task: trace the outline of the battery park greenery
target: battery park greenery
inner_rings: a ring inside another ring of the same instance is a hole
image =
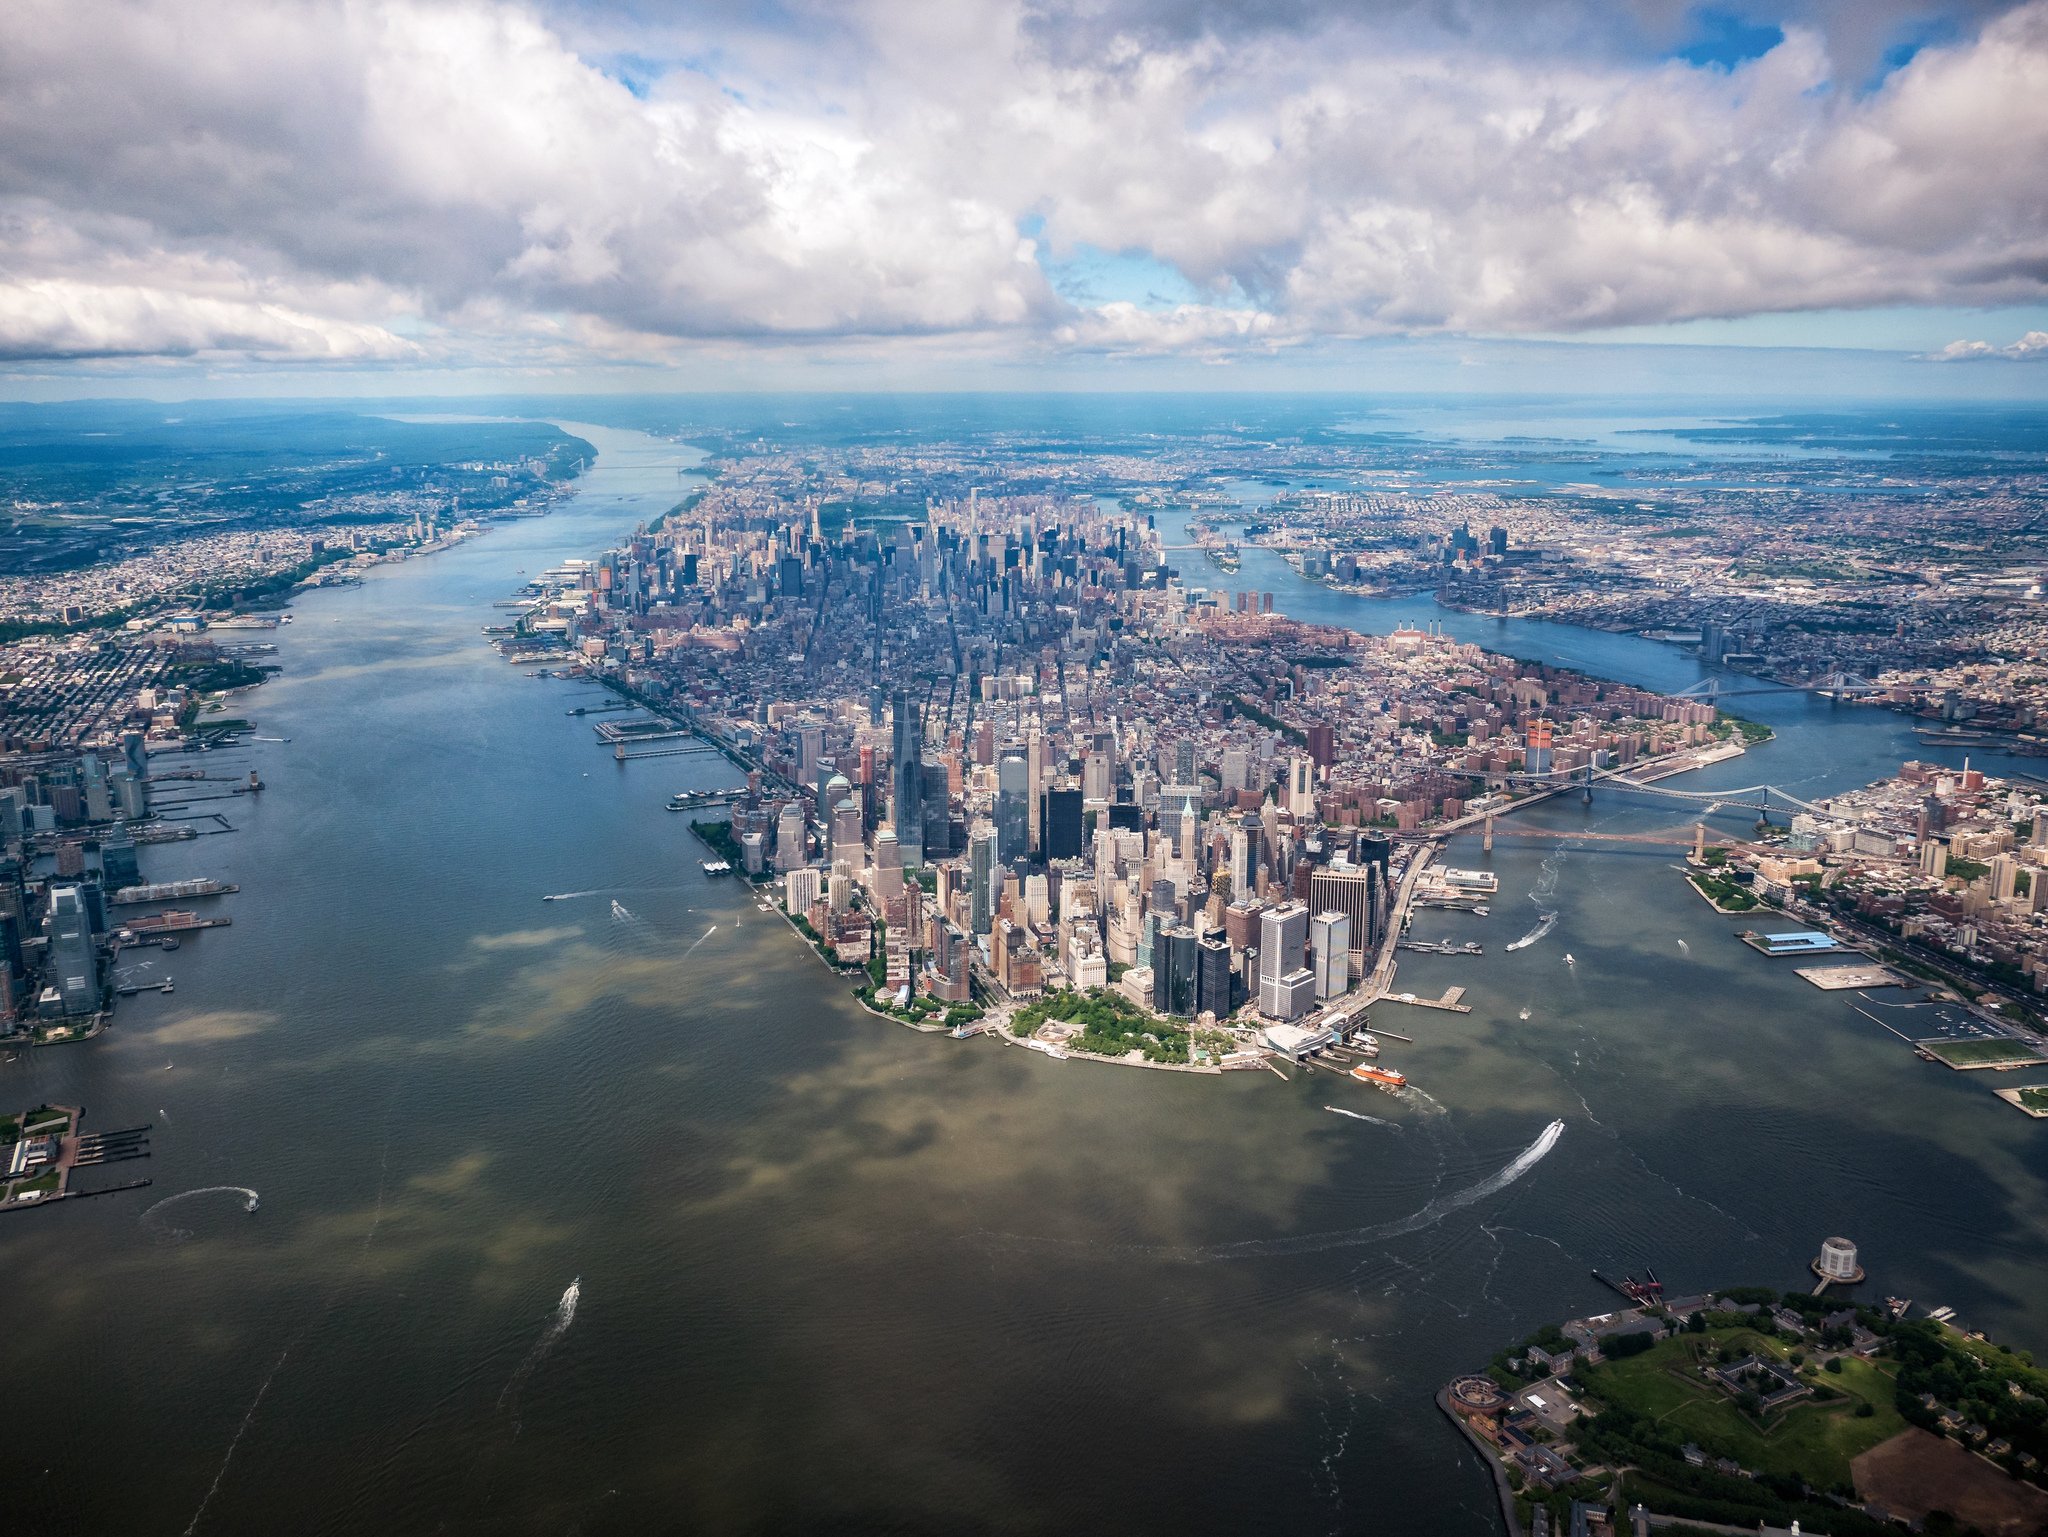
[[[1655,1304],[1549,1326],[1496,1356],[1485,1375],[1460,1379],[1446,1390],[1445,1406],[1497,1464],[1504,1496],[1525,1531],[1546,1508],[1553,1531],[1569,1530],[1574,1505],[1634,1510],[1725,1529],[1789,1529],[1854,1537],[1899,1533],[1903,1521],[1933,1533],[2037,1531],[2048,1512],[2048,1377],[2029,1356],[1933,1319],[1896,1319],[1890,1309],[1758,1288],[1739,1288],[1672,1306]]]

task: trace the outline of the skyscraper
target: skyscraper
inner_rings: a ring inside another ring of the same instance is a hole
[[[996,829],[985,822],[977,822],[969,835],[969,890],[972,933],[978,937],[989,932],[995,905],[995,875],[998,863],[998,835]]]
[[[1350,983],[1350,920],[1345,913],[1334,911],[1318,912],[1311,920],[1310,931],[1315,977],[1315,996],[1320,1001],[1340,995],[1348,990]]]
[[[112,831],[102,838],[100,846],[102,881],[109,890],[115,891],[141,883],[136,845],[125,823],[117,823]]]
[[[1227,1018],[1233,1007],[1233,988],[1230,946],[1222,939],[1212,935],[1202,938],[1197,947],[1196,1011],[1210,1011],[1219,1019]]]
[[[1376,866],[1338,863],[1312,872],[1310,883],[1310,903],[1319,915],[1342,914],[1345,918],[1350,975],[1363,976],[1366,950],[1377,948],[1380,932],[1375,898],[1379,882]]]
[[[1262,1012],[1277,1018],[1291,1018],[1289,1001],[1291,990],[1286,984],[1298,973],[1304,971],[1303,960],[1308,939],[1309,913],[1300,903],[1290,903],[1262,913],[1259,961],[1259,1005]]]
[[[101,993],[97,952],[82,889],[75,884],[52,888],[45,925],[49,940],[50,976],[60,995],[63,1013],[69,1017],[94,1013],[99,1007]]]
[[[1297,755],[1288,759],[1287,789],[1285,810],[1298,818],[1312,815],[1315,810],[1315,765],[1312,759],[1304,755]]]
[[[1048,860],[1080,858],[1083,850],[1084,809],[1082,790],[1075,788],[1056,788],[1045,791],[1042,819],[1042,839],[1045,856]]]
[[[997,819],[998,857],[1003,864],[1020,867],[1029,860],[1029,770],[1024,750],[1019,747],[1005,748],[999,765]]]
[[[924,862],[924,786],[921,720],[906,690],[898,689],[893,696],[893,725],[894,831],[903,868],[920,868]]]
[[[1191,1018],[1198,1010],[1198,939],[1193,929],[1177,926],[1158,932],[1152,947],[1152,966],[1154,975],[1153,1004],[1157,1012]]]
[[[81,789],[84,798],[86,820],[96,823],[111,820],[113,815],[112,800],[104,762],[97,754],[87,753],[80,760]]]

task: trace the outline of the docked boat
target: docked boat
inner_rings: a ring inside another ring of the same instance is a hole
[[[1361,1081],[1390,1089],[1398,1089],[1405,1086],[1407,1082],[1405,1075],[1395,1070],[1367,1063],[1352,1069],[1351,1076]]]
[[[721,860],[704,861],[701,866],[703,873],[707,876],[724,876],[732,873],[733,867],[729,861]]]

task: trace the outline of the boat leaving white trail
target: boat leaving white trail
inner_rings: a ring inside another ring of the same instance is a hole
[[[137,1220],[147,1228],[167,1232],[174,1240],[190,1236],[187,1230],[169,1228],[167,1224],[160,1222],[153,1224],[151,1219],[167,1207],[201,1196],[225,1193],[244,1197],[244,1210],[252,1214],[259,1209],[260,1201],[258,1192],[247,1187],[216,1186],[198,1188],[169,1196],[155,1203],[144,1211]]]
[[[1383,1119],[1326,1104],[1323,1108],[1327,1111],[1374,1125],[1399,1130],[1398,1124]]]
[[[1545,937],[1554,927],[1559,914],[1554,911],[1542,912],[1536,925],[1529,933],[1505,946],[1505,950],[1511,952],[1527,948]]]
[[[611,913],[614,921],[633,921],[634,915],[621,903],[614,898],[611,902]]]
[[[699,939],[691,944],[683,953],[685,958],[716,932],[717,924],[712,924]]]
[[[510,1404],[515,1412],[514,1434],[519,1429],[516,1414],[518,1393],[526,1381],[573,1324],[580,1295],[580,1276],[573,1279],[562,1295],[555,1311],[539,1338],[516,1369],[502,1391],[497,1405],[501,1409]]]
[[[1552,1121],[1529,1147],[1498,1172],[1460,1191],[1433,1201],[1408,1217],[1360,1229],[1221,1245],[1194,1251],[1197,1262],[1207,1262],[1312,1253],[1334,1248],[1358,1246],[1408,1234],[1434,1225],[1449,1214],[1491,1196],[1520,1179],[1552,1150],[1566,1128],[1562,1119]]]

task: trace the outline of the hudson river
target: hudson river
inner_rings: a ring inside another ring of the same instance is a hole
[[[1681,811],[1561,800],[1531,814],[1556,840],[1501,839],[1492,917],[1420,914],[1417,936],[1482,939],[1484,957],[1404,956],[1399,984],[1425,996],[1464,983],[1470,1016],[1383,1006],[1378,1022],[1417,1039],[1387,1053],[1422,1091],[1398,1100],[1326,1075],[1136,1073],[906,1032],[868,1016],[737,882],[710,882],[670,792],[731,782],[722,759],[615,764],[572,708],[601,699],[594,686],[528,679],[484,644],[493,601],[564,556],[593,553],[674,503],[695,453],[630,432],[577,427],[601,452],[577,496],[553,514],[302,599],[275,638],[284,673],[239,706],[279,738],[197,761],[261,770],[269,789],[224,806],[236,832],[142,851],[148,876],[232,879],[231,926],[150,958],[178,990],[123,1001],[110,1035],[0,1068],[4,1103],[83,1102],[97,1130],[154,1123],[153,1189],[0,1218],[10,1428],[0,1447],[8,1533],[733,1532],[1493,1532],[1493,1486],[1430,1400],[1438,1383],[1543,1322],[1607,1305],[1588,1270],[1654,1267],[1671,1287],[1801,1283],[1823,1236],[1857,1239],[1876,1294],[1905,1293],[2020,1345],[2048,1349],[2048,1136],[1970,1076],[1925,1065],[1869,1018],[1924,1019],[1814,989],[1741,945],[1672,870],[1673,851],[1570,845],[1573,828],[1687,825]],[[1273,589],[1283,611],[1380,630],[1408,617],[1496,647],[1666,688],[1699,676],[1689,657],[1640,640],[1339,597],[1255,552],[1225,585]],[[1901,718],[1772,694],[1743,702],[1780,740],[1682,786],[1777,782],[1806,797],[1862,782],[1919,753]],[[1526,950],[1503,952],[1549,910],[1556,926]]]

